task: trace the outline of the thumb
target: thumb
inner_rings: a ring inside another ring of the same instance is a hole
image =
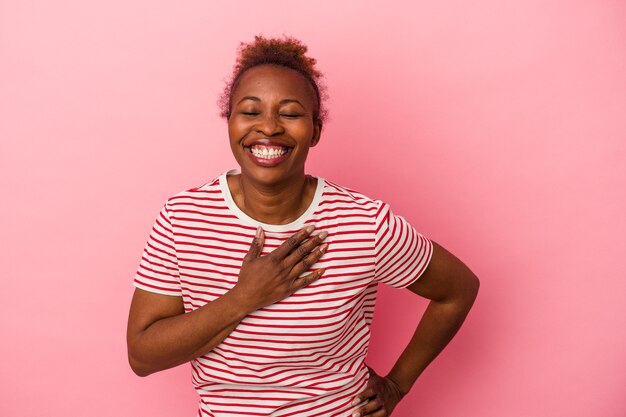
[[[375,370],[366,364],[366,366],[368,370],[369,376],[367,384],[367,388],[371,387],[375,385],[376,385],[379,376],[375,371]]]
[[[263,229],[259,226],[256,232],[256,234],[251,243],[250,248],[248,252],[245,256],[245,259],[250,260],[260,257],[264,244],[264,238],[265,238]]]

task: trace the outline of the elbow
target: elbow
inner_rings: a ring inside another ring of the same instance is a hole
[[[145,377],[155,372],[151,370],[147,367],[142,365],[142,364],[129,360],[129,363],[131,368],[136,375],[140,377]]]
[[[129,350],[128,355],[128,360],[130,367],[135,374],[140,377],[145,377],[155,372],[157,372],[144,362],[138,360],[136,356]]]
[[[468,308],[471,308],[478,294],[480,286],[480,281],[478,277],[474,274],[470,272],[464,281],[465,284],[462,292],[463,294],[463,298],[465,302],[468,306]]]
[[[140,377],[144,377],[149,376],[151,372],[145,367],[140,363],[136,361],[134,361],[130,356],[129,359],[129,364],[132,370],[136,375]]]
[[[144,368],[139,366],[135,366],[131,364],[131,368],[135,374],[136,375],[140,377],[145,377],[151,374],[149,371]]]
[[[130,367],[135,374],[140,377],[145,377],[160,370],[155,366],[156,362],[152,360],[146,348],[146,344],[142,342],[142,333],[136,334],[132,334],[129,332],[127,336],[127,359]]]
[[[461,310],[468,312],[472,307],[477,297],[480,286],[480,282],[477,276],[467,269],[466,273],[457,275],[455,281],[450,286],[446,296],[439,300],[441,302],[454,304]]]
[[[470,278],[470,290],[473,295],[474,300],[475,299],[478,293],[480,286],[480,281],[478,277],[476,275],[472,274]]]

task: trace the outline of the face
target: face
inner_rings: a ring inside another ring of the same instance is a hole
[[[228,120],[228,127],[231,149],[241,168],[242,175],[253,181],[267,185],[277,184],[304,175],[304,168],[309,148],[316,145],[320,139],[321,124],[314,122],[313,115],[315,108],[314,92],[308,81],[296,71],[275,65],[261,65],[247,70],[240,78],[232,93],[231,115]]]

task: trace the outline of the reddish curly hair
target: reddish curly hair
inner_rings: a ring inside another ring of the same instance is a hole
[[[287,36],[280,38],[266,38],[262,36],[255,36],[254,41],[249,43],[242,42],[239,47],[238,57],[231,76],[218,102],[221,116],[229,119],[231,112],[232,94],[241,76],[248,70],[256,66],[269,64],[282,66],[296,71],[305,77],[310,84],[315,94],[315,108],[313,114],[313,119],[317,124],[326,120],[327,114],[324,104],[326,97],[326,88],[322,81],[323,75],[315,66],[316,59],[306,56],[307,46],[297,39]]]

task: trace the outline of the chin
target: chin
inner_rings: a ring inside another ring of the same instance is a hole
[[[241,166],[241,173],[248,179],[261,184],[268,186],[281,183],[297,175],[295,172],[287,171],[282,167],[263,167],[257,166],[249,167]]]

